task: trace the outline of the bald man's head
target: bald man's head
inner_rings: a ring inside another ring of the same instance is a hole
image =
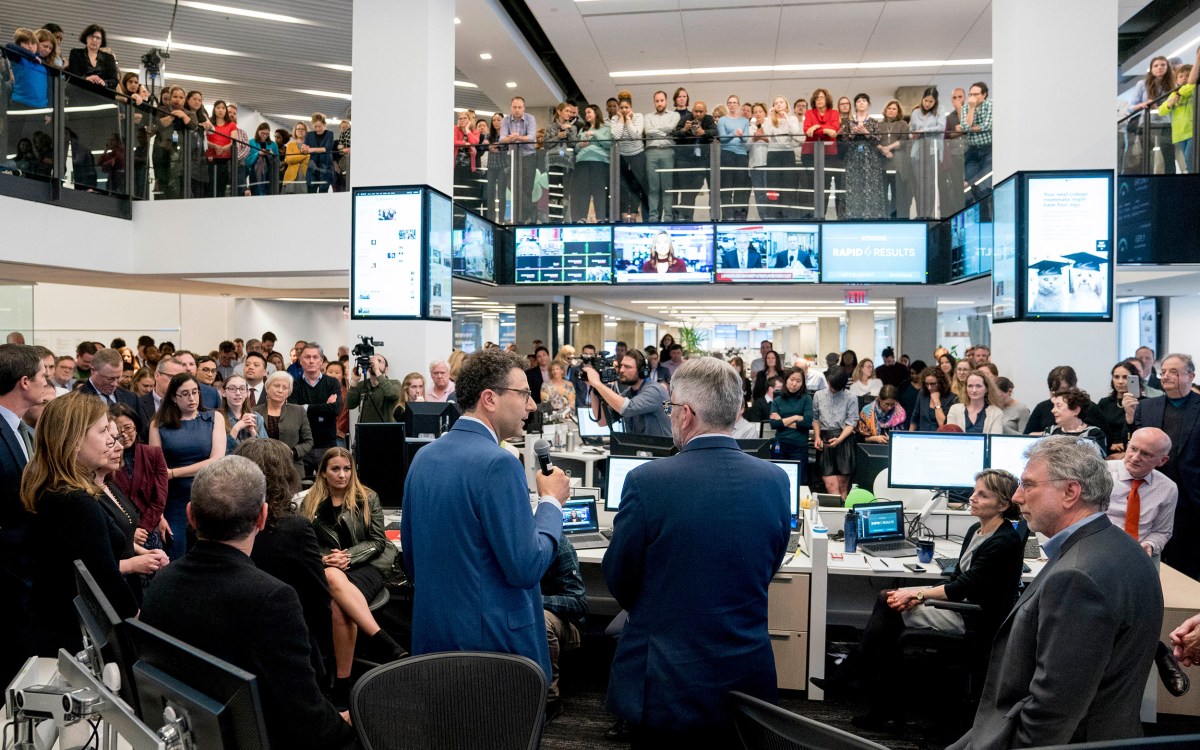
[[[1154,470],[1162,466],[1169,460],[1172,443],[1171,438],[1161,429],[1154,427],[1143,427],[1134,432],[1127,446],[1123,462],[1133,479],[1143,479]]]

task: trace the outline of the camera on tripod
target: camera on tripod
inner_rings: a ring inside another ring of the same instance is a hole
[[[355,359],[356,367],[364,378],[368,378],[372,367],[371,358],[375,353],[375,346],[384,346],[384,342],[376,340],[369,336],[363,336],[359,335],[360,342],[353,347],[352,354]]]
[[[618,374],[615,366],[616,362],[614,357],[607,351],[602,351],[597,354],[577,357],[573,360],[573,364],[578,367],[588,366],[597,371],[602,383],[612,383],[618,381]]]

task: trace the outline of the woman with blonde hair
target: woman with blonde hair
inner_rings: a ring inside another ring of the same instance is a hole
[[[81,635],[73,602],[77,594],[74,560],[81,559],[120,618],[132,617],[139,611],[134,595],[123,576],[119,563],[126,537],[98,504],[102,491],[95,478],[96,472],[108,465],[115,440],[109,426],[109,417],[103,400],[77,391],[54,399],[46,405],[36,433],[34,450],[21,478],[20,497],[25,510],[33,515],[30,540],[34,645],[39,656],[53,656],[63,647],[73,654],[82,648]],[[40,372],[40,362],[34,360],[31,364]]]
[[[669,234],[665,231],[660,231],[655,236],[652,242],[649,258],[641,265],[641,273],[682,273],[688,271],[684,260],[675,256],[673,242]]]
[[[802,123],[793,113],[786,97],[776,95],[771,104],[770,115],[762,126],[762,131],[767,138],[766,167],[765,179],[767,191],[777,193],[773,206],[759,208],[762,218],[790,218],[795,215],[798,203],[795,191],[798,181],[796,168],[795,149],[801,145],[803,134]]]
[[[453,350],[449,356],[447,362],[449,369],[449,377],[451,381],[457,380],[458,374],[467,355],[462,350]]]
[[[334,447],[327,450],[318,465],[315,482],[306,495],[300,513],[310,520],[316,533],[333,602],[333,639],[336,668],[335,695],[348,694],[356,639],[360,630],[369,638],[372,660],[387,662],[406,657],[408,653],[378,625],[369,609],[369,603],[382,589],[390,574],[398,552],[385,535],[382,505],[378,495],[359,481],[350,452],[343,448]]]
[[[292,133],[292,139],[286,144],[284,163],[286,167],[283,179],[283,187],[282,192],[286,194],[298,194],[307,192],[306,183],[306,177],[311,156],[301,150],[309,128],[305,122],[301,121],[295,124]]]
[[[956,425],[967,433],[1000,434],[1004,433],[1003,412],[1004,399],[994,381],[978,370],[969,372],[965,380],[964,395],[958,402],[950,406],[946,414],[946,424]],[[963,365],[967,360],[960,360],[959,366]]]
[[[609,122],[612,135],[617,142],[620,162],[622,220],[627,222],[636,221],[636,213],[640,207],[643,222],[649,217],[649,194],[646,172],[646,158],[643,138],[644,132],[643,114],[633,111],[632,94],[626,89],[618,93],[618,113]]]

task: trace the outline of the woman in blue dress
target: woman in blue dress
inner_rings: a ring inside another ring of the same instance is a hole
[[[181,557],[186,550],[187,508],[193,477],[209,463],[225,455],[227,435],[224,417],[219,413],[201,407],[199,384],[195,377],[187,373],[180,373],[172,378],[158,411],[151,422],[149,433],[149,445],[162,447],[168,470],[168,492],[164,516],[170,529],[170,540],[164,545],[171,560]]]

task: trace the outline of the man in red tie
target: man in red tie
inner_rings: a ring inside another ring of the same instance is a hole
[[[1171,538],[1178,493],[1176,484],[1156,469],[1169,461],[1172,440],[1162,429],[1144,426],[1133,433],[1123,459],[1105,462],[1114,481],[1107,514],[1113,524],[1124,529],[1141,544],[1148,554],[1157,562],[1166,543]]]

